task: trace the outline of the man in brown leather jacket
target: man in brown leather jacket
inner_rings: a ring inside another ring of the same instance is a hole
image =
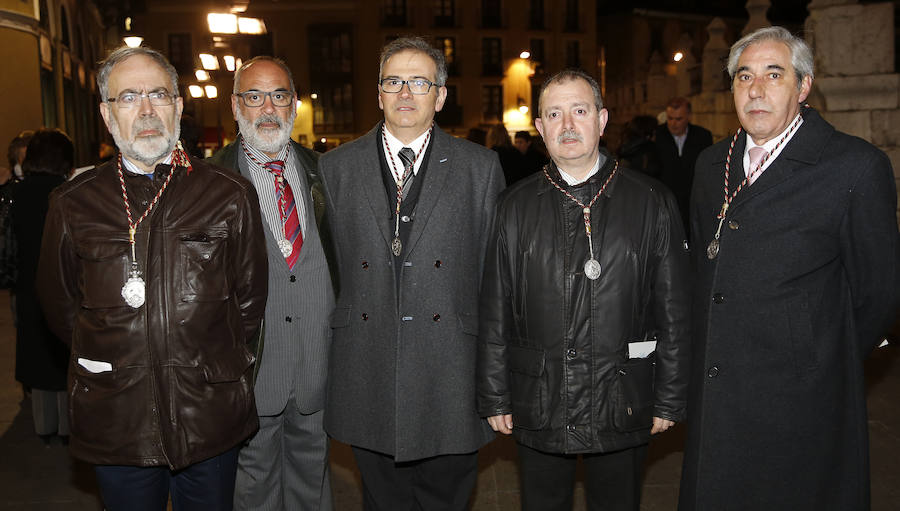
[[[585,491],[589,510],[638,511],[645,450],[651,434],[663,432],[685,416],[689,353],[689,277],[687,248],[675,200],[669,191],[642,173],[621,167],[609,153],[597,146],[608,119],[597,82],[581,70],[566,70],[548,79],[541,90],[537,126],[551,155],[551,164],[506,190],[500,200],[494,232],[488,250],[481,297],[477,377],[478,409],[495,431],[516,437],[522,480],[522,508],[527,511],[571,510],[577,458],[581,455],[585,465]]]
[[[257,196],[252,185],[238,175],[189,158],[178,143],[182,98],[178,96],[177,73],[160,53],[146,48],[119,48],[103,61],[98,72],[101,114],[121,153],[117,158],[57,188],[52,195],[42,245],[37,286],[50,329],[71,346],[69,380],[72,455],[94,464],[106,510],[164,510],[170,493],[174,510],[231,510],[238,446],[258,427],[251,380],[254,358],[245,345],[257,334],[263,316],[267,292],[267,261]]]

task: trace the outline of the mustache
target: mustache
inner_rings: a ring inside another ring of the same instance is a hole
[[[569,141],[573,141],[584,142],[583,137],[579,134],[573,129],[565,129],[557,136],[557,143],[564,143]]]
[[[751,101],[745,105],[743,109],[744,113],[749,113],[753,110],[762,110],[767,112],[771,112],[771,108],[766,104],[762,102],[755,101]]]
[[[277,125],[277,129],[281,129],[285,126],[281,118],[274,114],[264,114],[258,117],[254,123],[254,129],[255,127],[258,131],[263,123],[273,123]]]
[[[159,132],[163,136],[167,136],[167,131],[162,121],[157,117],[146,117],[137,119],[132,126],[132,134],[135,138],[141,131],[148,130],[154,130]]]

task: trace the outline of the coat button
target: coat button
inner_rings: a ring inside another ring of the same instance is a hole
[[[572,348],[570,348],[566,351],[566,355],[568,359],[573,359],[576,357],[577,353],[576,349]]]
[[[440,260],[436,260],[434,264],[435,268],[440,268],[442,265],[442,261]]]
[[[434,314],[433,317],[433,321],[438,322],[439,322],[441,318],[440,314]]]
[[[571,423],[566,425],[566,429],[571,432],[573,432],[576,430],[576,426],[575,425]]]
[[[409,216],[405,215],[404,215],[402,216],[401,217],[401,221],[405,223],[406,223],[410,222],[411,218]]]
[[[290,323],[291,321],[292,323],[292,318],[290,316],[286,316],[288,317],[285,317],[285,321]]]
[[[725,297],[721,294],[716,292],[713,296],[713,302],[716,304],[721,304],[725,301]]]
[[[369,265],[367,261],[362,261],[361,265],[363,269],[368,269]]]
[[[713,366],[708,369],[708,370],[707,374],[709,378],[714,378],[718,375],[719,371],[718,367],[717,366]]]
[[[296,277],[295,275],[291,275],[289,278],[289,281],[293,283],[294,282],[296,282]]]
[[[367,321],[368,317],[368,315],[367,313],[363,313],[362,312],[361,317],[363,321]]]
[[[733,220],[729,220],[728,225],[731,230],[738,230],[740,225],[738,221],[731,219]]]

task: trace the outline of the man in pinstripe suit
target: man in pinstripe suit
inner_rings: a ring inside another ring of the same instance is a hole
[[[241,133],[237,140],[212,157],[212,163],[237,170],[253,182],[258,194],[265,229],[269,266],[269,291],[255,391],[261,429],[241,451],[235,490],[235,510],[332,510],[332,503],[328,469],[328,441],[323,428],[323,409],[327,357],[331,339],[329,320],[334,304],[332,284],[317,222],[325,208],[316,169],[318,154],[291,141],[290,136],[296,112],[296,96],[291,72],[282,61],[269,57],[257,57],[245,63],[236,73],[231,106]]]

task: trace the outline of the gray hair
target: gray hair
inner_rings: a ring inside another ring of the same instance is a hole
[[[405,51],[415,51],[423,53],[433,60],[436,68],[435,85],[442,86],[446,84],[448,73],[445,58],[442,52],[435,48],[421,37],[401,37],[392,41],[383,47],[381,54],[379,69],[379,82],[382,78],[382,73],[385,63],[395,54]]]
[[[598,112],[603,108],[600,86],[593,77],[581,69],[574,68],[570,68],[559,72],[551,76],[545,80],[541,87],[538,103],[538,117],[541,117],[543,97],[545,91],[550,85],[559,84],[579,79],[586,81],[592,89],[595,105]]]
[[[108,81],[112,70],[115,66],[131,57],[138,55],[145,56],[153,60],[164,69],[169,76],[172,87],[172,92],[176,97],[180,95],[178,87],[178,75],[176,70],[160,52],[146,47],[134,47],[122,46],[112,51],[104,60],[99,63],[99,70],[97,76],[97,82],[100,92],[102,102],[106,102],[109,98]]]
[[[738,61],[744,50],[752,45],[766,41],[782,42],[789,47],[791,54],[791,63],[798,80],[798,89],[802,87],[802,82],[805,77],[814,78],[814,60],[812,51],[808,44],[801,38],[795,36],[783,27],[771,26],[756,30],[737,41],[731,48],[727,64],[727,71],[733,83],[738,67]]]
[[[296,91],[291,70],[284,61],[278,58],[270,56],[256,56],[249,60],[242,63],[241,67],[235,72],[234,78],[233,93],[236,94],[240,92],[239,85],[242,74],[249,67],[257,62],[263,61],[270,62],[281,68],[286,74],[289,80],[290,87],[290,91],[296,94]]]

